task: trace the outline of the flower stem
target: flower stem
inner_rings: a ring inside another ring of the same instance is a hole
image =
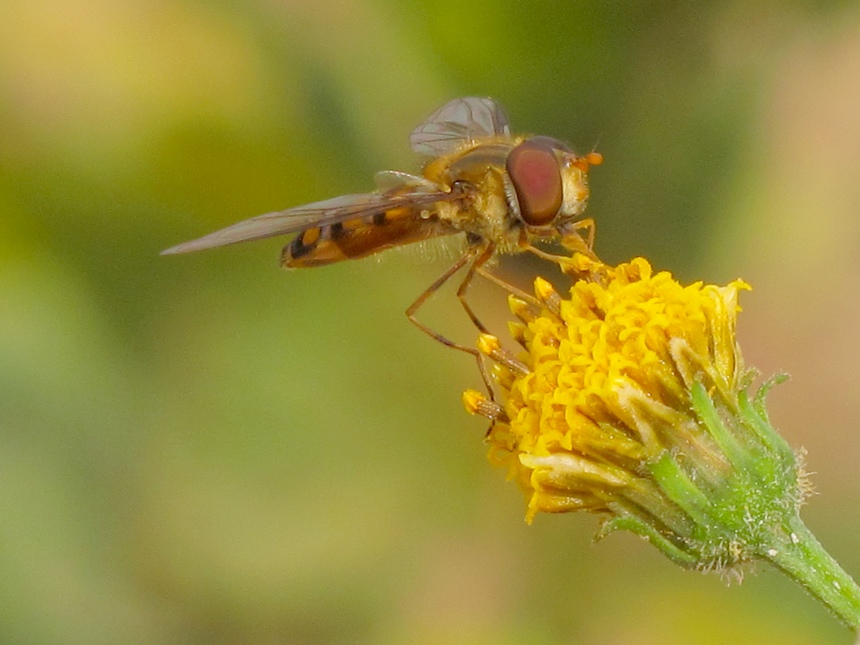
[[[860,588],[855,582],[826,551],[796,514],[785,524],[783,533],[774,536],[773,543],[761,553],[761,557],[767,560],[805,588],[809,594],[818,599],[839,619],[849,627],[856,629],[860,628]]]

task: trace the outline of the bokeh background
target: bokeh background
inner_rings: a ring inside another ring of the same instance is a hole
[[[806,447],[817,493],[804,511],[808,524],[849,572],[860,573],[860,368],[860,9],[855,2],[604,2],[289,0],[7,0],[0,5],[0,643],[393,643],[781,643],[850,643],[852,636],[790,581],[765,566],[739,586],[676,568],[641,540],[620,533],[592,545],[597,519],[586,515],[543,517],[526,527],[521,494],[485,461],[484,424],[461,410],[460,392],[480,384],[472,360],[431,342],[404,319],[404,309],[448,262],[403,254],[287,274],[277,267],[278,239],[182,257],[159,257],[161,249],[255,214],[369,188],[377,169],[418,169],[406,142],[409,131],[439,105],[458,95],[491,95],[506,107],[516,130],[552,135],[607,158],[592,174],[591,214],[598,222],[597,250],[610,262],[642,255],[686,281],[746,278],[756,289],[743,297],[740,333],[747,361],[767,374],[787,370],[793,378],[770,395],[771,417],[793,445]],[[474,334],[447,290],[423,311],[425,322],[466,343]],[[486,285],[475,288],[475,301],[494,329],[504,325],[501,293]],[[512,257],[499,270],[524,286],[540,265]]]

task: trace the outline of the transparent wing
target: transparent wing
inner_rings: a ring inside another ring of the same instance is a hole
[[[418,153],[430,156],[440,156],[448,153],[465,143],[488,137],[501,136],[509,136],[510,132],[508,119],[502,108],[489,98],[465,97],[450,101],[435,112],[423,123],[414,129],[409,138],[411,148]]]
[[[281,211],[264,214],[235,224],[202,237],[172,247],[162,251],[162,255],[185,253],[293,233],[316,227],[381,213],[393,208],[412,207],[426,207],[438,202],[457,198],[453,193],[437,190],[436,192],[374,193],[346,195]]]
[[[398,191],[404,188],[417,192],[439,192],[439,185],[421,176],[400,171],[390,170],[386,170],[375,173],[374,182],[378,190],[383,192],[390,191]]]

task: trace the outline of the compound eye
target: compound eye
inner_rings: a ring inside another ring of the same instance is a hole
[[[542,226],[550,224],[556,217],[561,207],[563,199],[563,190],[561,174],[558,160],[550,139],[543,137],[535,137],[519,144],[509,153],[506,164],[506,169],[516,192],[522,217],[526,224],[534,226]]]

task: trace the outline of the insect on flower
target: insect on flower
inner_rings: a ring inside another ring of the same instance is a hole
[[[464,298],[469,285],[476,273],[502,285],[484,266],[497,254],[529,251],[542,256],[548,255],[533,245],[538,240],[561,240],[567,246],[590,252],[594,234],[594,221],[580,218],[588,200],[587,170],[603,161],[596,151],[580,156],[563,143],[547,136],[511,136],[506,113],[491,99],[469,97],[449,101],[412,132],[409,141],[413,150],[427,158],[421,176],[398,171],[384,171],[376,175],[376,192],[347,195],[254,217],[205,236],[164,250],[162,254],[177,254],[287,234],[298,234],[282,251],[281,265],[288,268],[314,267],[375,254],[386,249],[443,236],[465,234],[466,248],[462,256],[413,302],[405,313],[416,326],[442,343],[480,357],[476,349],[456,344],[417,321],[416,311],[443,284],[464,267],[469,266],[456,294],[469,317],[481,331],[486,331]]]

